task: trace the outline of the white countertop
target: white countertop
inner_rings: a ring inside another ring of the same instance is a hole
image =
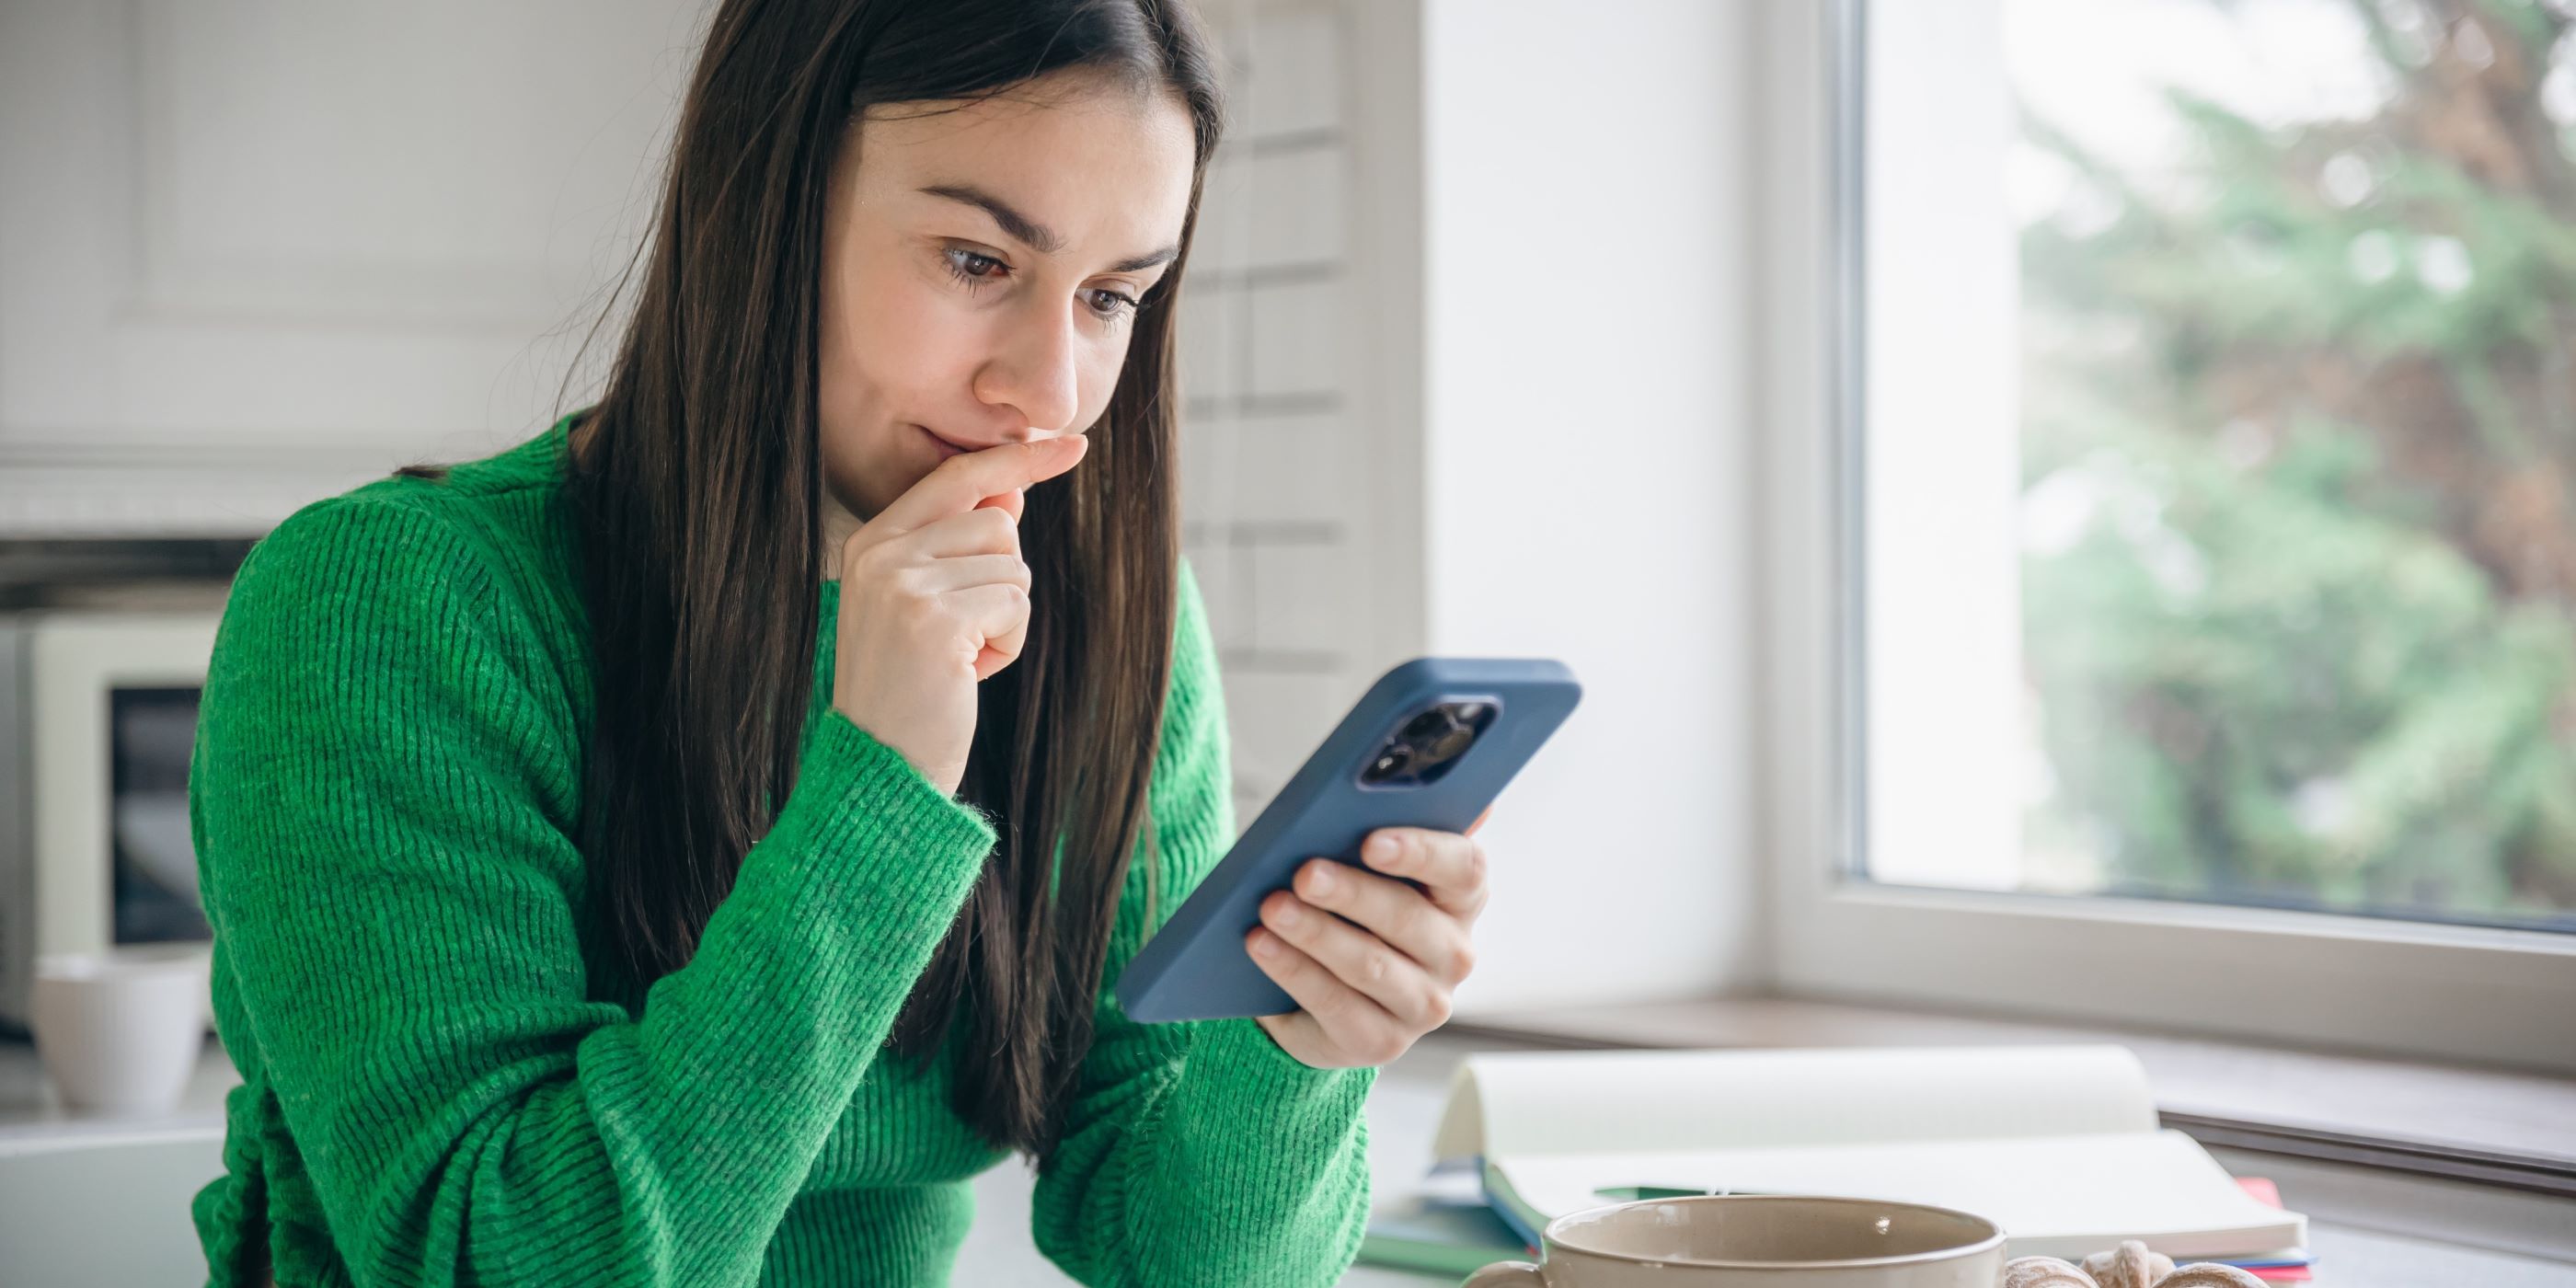
[[[2386,1177],[2369,1171],[2222,1150],[2215,1153],[2234,1170],[2273,1175],[2292,1205],[2310,1212],[2319,1288],[2418,1288],[2438,1284],[2475,1284],[2482,1288],[2569,1288],[2576,1285],[2576,1264],[2535,1255],[2515,1233],[2539,1223],[2576,1231],[2576,1204],[2452,1183]],[[217,1167],[223,1093],[239,1081],[220,1048],[211,1042],[179,1110],[153,1119],[100,1119],[66,1113],[47,1086],[31,1047],[22,1041],[0,1041],[0,1156],[184,1136],[200,1143],[189,1157]],[[1381,1196],[1406,1190],[1429,1167],[1431,1140],[1451,1069],[1470,1050],[1525,1048],[1528,1044],[1486,1035],[1435,1033],[1383,1073],[1368,1104],[1373,1185]],[[1025,1169],[1005,1165],[977,1179],[978,1220],[953,1277],[960,1284],[1058,1287],[1074,1283],[1039,1256],[1028,1236],[1030,1178]],[[183,1252],[194,1247],[184,1199],[205,1177],[145,1177],[133,1191],[156,1210],[146,1222],[128,1213],[97,1213],[94,1240],[113,1239],[124,1250],[153,1239]],[[2331,1209],[2355,1214],[2438,1211],[2454,1213],[2455,1228],[2472,1232],[2462,1244],[2317,1214]],[[1443,1280],[1361,1265],[1342,1282],[1361,1288],[1420,1288]],[[48,1244],[71,1250],[62,1265],[82,1267],[82,1238],[47,1224]],[[0,1215],[0,1271],[19,1267],[9,1218]],[[26,1212],[26,1197],[12,1195],[6,1205]],[[42,1281],[68,1287],[74,1282],[55,1273]]]

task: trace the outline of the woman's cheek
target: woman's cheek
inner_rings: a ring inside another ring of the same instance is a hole
[[[919,284],[911,283],[874,297],[862,325],[868,337],[863,359],[880,378],[896,388],[908,388],[916,382],[908,378],[925,371],[924,359],[931,355],[954,352],[961,320],[957,302]]]

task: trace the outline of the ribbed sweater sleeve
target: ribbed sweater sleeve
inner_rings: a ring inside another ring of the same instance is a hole
[[[502,592],[462,528],[403,501],[342,497],[300,511],[257,546],[238,575],[205,687],[192,789],[192,820],[218,948],[348,1270],[359,1284],[751,1284],[769,1239],[976,878],[994,835],[983,815],[945,795],[893,751],[829,709],[809,727],[795,787],[708,925],[693,962],[652,986],[639,1018],[587,995],[578,926],[583,863],[567,833],[581,751],[561,679],[520,601]]]
[[[1033,1197],[1033,1238],[1044,1254],[1078,1281],[1100,1288],[1226,1284],[1246,1287],[1335,1284],[1355,1259],[1370,1203],[1364,1106],[1376,1069],[1314,1069],[1287,1053],[1251,1018],[1147,1025],[1126,1018],[1109,987],[1143,941],[1147,916],[1143,859],[1157,859],[1160,888],[1152,921],[1163,924],[1222,856],[1234,838],[1225,718],[1214,650],[1199,589],[1184,565],[1173,670],[1152,792],[1155,842],[1131,868],[1095,1014],[1096,1040],[1081,1069],[1064,1140],[1040,1172]]]

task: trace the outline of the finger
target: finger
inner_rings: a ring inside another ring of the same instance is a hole
[[[1073,467],[1087,451],[1087,438],[1079,435],[1066,435],[1023,443],[1007,444],[949,457],[879,513],[870,523],[894,532],[908,532],[945,517],[974,509],[986,500],[1004,496],[1060,474]]]
[[[1015,523],[1021,519],[1024,513],[1025,489],[1013,489],[1007,492],[988,497],[977,503],[976,509],[997,509],[1009,515]]]
[[[1024,643],[1029,603],[1027,592],[1015,584],[1004,582],[977,586],[944,594],[941,601],[965,628],[980,635],[982,647],[973,661],[977,680],[986,679],[1016,659]]]
[[[951,558],[979,554],[1006,554],[1016,557],[1022,553],[1017,523],[1004,508],[978,508],[936,520],[917,529],[890,537],[885,544],[903,560]]]
[[[1018,585],[1024,592],[1032,587],[1033,574],[1027,564],[1013,554],[979,554],[929,560],[917,569],[907,569],[904,576],[918,578],[917,584],[931,593],[946,593],[984,585],[1005,584]]]
[[[1337,1046],[1373,1064],[1393,1059],[1410,1045],[1410,1037],[1394,1016],[1343,981],[1309,955],[1266,928],[1253,929],[1246,945],[1257,965],[1312,1017]]]
[[[1373,831],[1362,848],[1362,860],[1370,869],[1422,883],[1434,903],[1450,914],[1472,921],[1487,901],[1486,859],[1481,845],[1463,834],[1397,826]]]
[[[1265,898],[1261,906],[1262,924],[1328,970],[1345,985],[1360,993],[1407,1026],[1406,1032],[1420,1033],[1445,1022],[1448,1012],[1448,991],[1421,964],[1375,936],[1331,913],[1304,903],[1291,892],[1279,891]]]
[[[1410,883],[1357,869],[1331,859],[1317,858],[1304,865],[1292,884],[1298,898],[1334,914],[1377,936],[1421,965],[1436,978],[1453,986],[1464,979],[1472,967],[1472,953],[1465,928]]]
[[[975,677],[979,682],[988,679],[1012,663],[1024,651],[1028,624],[1028,614],[1024,609],[1007,631],[998,636],[988,637],[975,665]]]

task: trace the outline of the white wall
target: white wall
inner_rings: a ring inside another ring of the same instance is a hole
[[[1419,587],[1414,469],[1419,433],[1409,404],[1392,408],[1383,394],[1379,354],[1361,340],[1368,319],[1402,308],[1417,293],[1418,262],[1390,275],[1369,269],[1385,258],[1374,215],[1388,195],[1386,138],[1353,126],[1407,111],[1380,104],[1390,52],[1374,32],[1387,16],[1376,0],[1204,0],[1201,6],[1223,54],[1231,125],[1208,178],[1181,316],[1184,546],[1206,594],[1229,709],[1238,825],[1247,825],[1366,686],[1387,667],[1419,651],[1419,630],[1401,587]],[[1413,92],[1417,68],[1394,77],[1397,98]]]
[[[1748,388],[1752,3],[1742,0],[1423,0],[1423,83],[1428,641],[1432,652],[1562,657],[1587,685],[1584,705],[1508,796],[1484,834],[1494,863],[1495,897],[1480,930],[1480,966],[1459,996],[1462,1016],[1510,1007],[1671,997],[1752,981],[1759,971],[1752,782],[1751,435]]]

